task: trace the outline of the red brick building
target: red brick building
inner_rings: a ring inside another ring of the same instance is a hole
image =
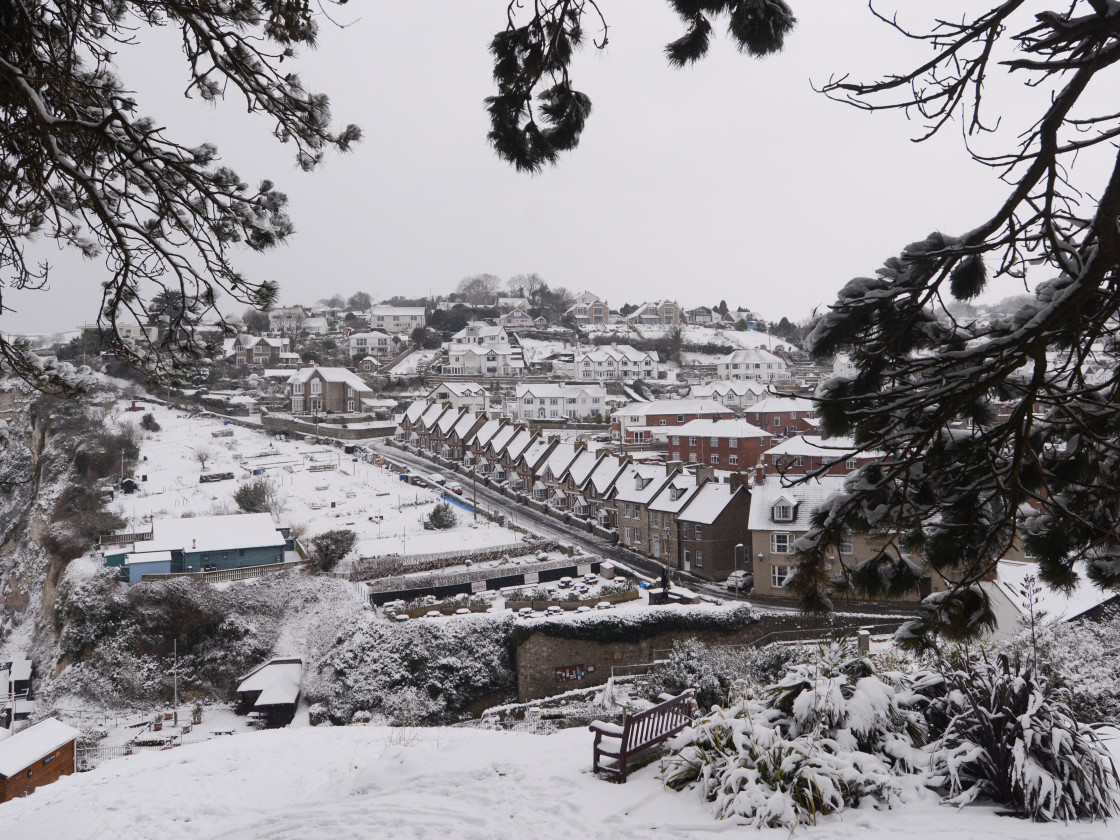
[[[703,465],[734,472],[751,470],[759,463],[765,453],[775,441],[772,435],[744,420],[736,419],[697,419],[672,430],[669,436],[669,460]]]
[[[812,435],[798,435],[774,445],[765,453],[764,462],[767,474],[798,475],[815,474],[843,476],[877,458],[879,454],[874,452],[854,452],[851,438],[823,438]]]
[[[666,427],[676,427],[700,418],[717,419],[728,419],[734,416],[731,410],[710,400],[682,400],[664,399],[641,403],[633,403],[612,413],[611,435],[613,439],[629,444],[650,441],[656,435],[663,433]]]

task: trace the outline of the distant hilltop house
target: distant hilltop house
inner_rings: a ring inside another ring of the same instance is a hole
[[[303,330],[312,335],[327,335],[330,331],[329,323],[326,317],[319,316],[307,318],[303,323]]]
[[[508,344],[451,343],[447,349],[447,363],[443,367],[443,374],[449,376],[468,376],[477,377],[494,376],[517,377],[524,375],[525,365],[521,349]]]
[[[73,774],[76,768],[76,742],[80,731],[53,718],[48,718],[0,741],[0,803],[28,795],[39,787],[56,781],[63,776]]]
[[[564,314],[570,315],[578,326],[603,325],[610,323],[610,311],[606,302],[589,292],[585,291],[575,299],[571,307]]]
[[[290,351],[290,339],[286,337],[272,336],[260,336],[243,333],[226,340],[224,350],[225,358],[239,365],[258,365],[268,368],[295,367],[298,363],[299,355]]]
[[[509,336],[504,326],[499,325],[495,326],[482,321],[473,321],[452,336],[450,344],[473,344],[481,346],[498,346],[509,345]]]
[[[256,513],[171,519],[167,518],[153,520],[151,530],[145,534],[138,534],[133,542],[103,546],[106,566],[120,568],[126,572],[130,584],[140,582],[144,574],[172,574],[230,569],[284,562],[285,550],[294,550],[287,527],[278,527],[268,513]]]
[[[659,359],[656,353],[638,350],[628,345],[611,345],[588,349],[578,349],[573,354],[571,363],[554,362],[553,367],[557,375],[567,375],[568,378],[583,381],[658,379],[660,370]]]
[[[682,310],[676,301],[663,301],[646,302],[640,305],[638,309],[626,316],[626,322],[640,326],[677,326],[683,323]]]
[[[388,359],[394,354],[394,343],[392,337],[387,333],[379,331],[369,331],[367,332],[353,332],[348,336],[349,352],[351,359],[362,358],[370,356],[376,359]]]
[[[518,308],[509,311],[504,314],[498,319],[500,325],[509,329],[522,329],[535,326],[535,319],[529,314],[527,310]]]
[[[360,377],[345,368],[313,366],[297,370],[288,380],[288,392],[290,396],[292,414],[300,414],[309,412],[342,413],[354,413],[360,410],[361,399],[373,396],[374,392]]]
[[[411,334],[416,328],[426,327],[426,310],[422,307],[399,307],[381,304],[371,307],[367,316],[370,325],[374,330],[394,334]]]
[[[784,359],[765,349],[758,348],[737,350],[720,359],[717,363],[717,375],[719,379],[732,381],[745,380],[752,380],[765,383],[787,381],[792,377]]]
[[[299,332],[310,314],[301,306],[292,306],[290,307],[278,307],[268,311],[270,330],[277,332]]]

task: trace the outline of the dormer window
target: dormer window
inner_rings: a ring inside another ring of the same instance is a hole
[[[794,506],[788,502],[782,501],[774,505],[772,509],[773,520],[777,522],[791,522],[794,518]]]

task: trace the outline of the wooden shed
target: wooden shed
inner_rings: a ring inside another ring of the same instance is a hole
[[[278,658],[261,665],[242,678],[237,690],[238,705],[237,710],[239,714],[255,713],[261,717],[269,728],[288,726],[294,718],[299,695],[302,676],[302,658]]]
[[[76,740],[80,731],[52,718],[48,718],[11,736],[0,742],[0,803],[29,794],[38,787],[56,781],[62,776],[74,773],[76,760]]]

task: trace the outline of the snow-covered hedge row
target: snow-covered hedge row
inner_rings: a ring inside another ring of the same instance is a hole
[[[306,694],[309,702],[323,704],[331,721],[340,725],[351,721],[356,710],[384,714],[390,721],[403,724],[445,722],[462,716],[471,705],[481,701],[499,703],[517,692],[510,656],[510,637],[515,619],[508,615],[480,616],[392,624],[382,618],[367,614],[357,627],[339,635],[318,666],[316,678],[309,680]]]
[[[748,605],[738,605],[730,608],[701,610],[689,609],[657,608],[628,610],[622,613],[590,614],[585,617],[535,621],[530,624],[519,624],[514,631],[513,644],[519,645],[535,634],[555,638],[606,643],[635,641],[653,635],[674,632],[683,637],[703,631],[724,632],[737,631],[761,619]]]

